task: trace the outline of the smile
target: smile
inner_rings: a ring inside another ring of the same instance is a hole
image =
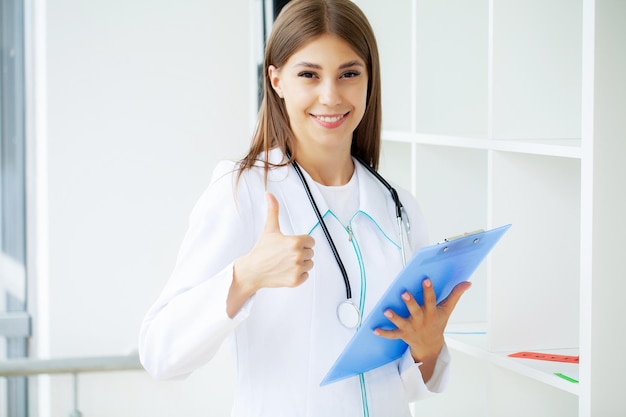
[[[349,112],[343,114],[329,115],[315,115],[311,114],[312,117],[321,125],[326,128],[334,128],[340,126],[344,121]]]
[[[340,114],[342,115],[326,116],[314,116],[314,117],[323,122],[328,123],[335,123],[337,122],[345,117],[345,114]]]

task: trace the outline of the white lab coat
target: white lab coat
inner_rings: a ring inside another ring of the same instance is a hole
[[[232,277],[233,260],[249,252],[264,227],[267,211],[263,171],[261,167],[246,171],[235,188],[236,164],[222,161],[215,169],[212,181],[192,212],[188,231],[184,239],[174,271],[158,299],[147,313],[140,332],[139,351],[142,363],[149,373],[159,379],[178,379],[186,377],[209,361],[227,338],[232,342],[237,372],[235,402],[232,415],[238,417],[352,416],[395,417],[410,416],[408,403],[444,389],[447,382],[449,355],[445,347],[440,355],[434,375],[426,386],[418,368],[408,352],[399,360],[364,374],[320,387],[321,381],[355,331],[344,328],[336,318],[336,306],[347,298],[342,276],[299,179],[291,166],[276,168],[269,172],[267,190],[275,195],[279,203],[279,223],[283,234],[311,234],[315,239],[314,266],[307,281],[297,288],[264,289],[257,292],[232,320],[226,313],[226,300]],[[362,299],[364,315],[368,313],[402,266],[394,204],[387,189],[359,164],[355,162],[359,184],[359,209],[350,223],[354,237],[351,241],[347,230],[333,215],[325,215],[325,220],[349,275],[354,299],[357,303]],[[424,222],[415,200],[408,192],[398,189],[400,197],[408,213],[411,225],[409,254],[426,241]],[[310,177],[305,173],[321,214],[327,213],[328,205]],[[284,156],[279,150],[271,150],[270,161],[279,162]]]

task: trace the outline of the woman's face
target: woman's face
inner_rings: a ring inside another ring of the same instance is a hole
[[[365,111],[368,85],[367,65],[347,42],[336,36],[327,34],[316,38],[294,53],[280,69],[270,65],[268,72],[272,87],[285,102],[291,128],[297,141],[299,151],[332,151],[350,149],[352,134],[360,122]]]

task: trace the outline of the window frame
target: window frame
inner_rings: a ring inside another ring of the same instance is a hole
[[[0,294],[0,336],[2,340],[0,345],[2,358],[11,359],[28,357],[29,351],[29,340],[32,333],[31,318],[28,309],[27,255],[27,210],[26,201],[27,191],[26,120],[27,116],[26,101],[26,12],[26,0],[3,0],[0,4],[0,271],[3,281]],[[0,397],[5,408],[0,409],[0,416],[15,417],[28,417],[28,381],[26,377],[9,377],[1,385]]]

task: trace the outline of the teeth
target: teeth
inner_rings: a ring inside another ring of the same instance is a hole
[[[344,115],[339,115],[337,116],[331,116],[333,117],[327,116],[317,116],[318,120],[322,121],[326,123],[333,123],[343,119]]]

